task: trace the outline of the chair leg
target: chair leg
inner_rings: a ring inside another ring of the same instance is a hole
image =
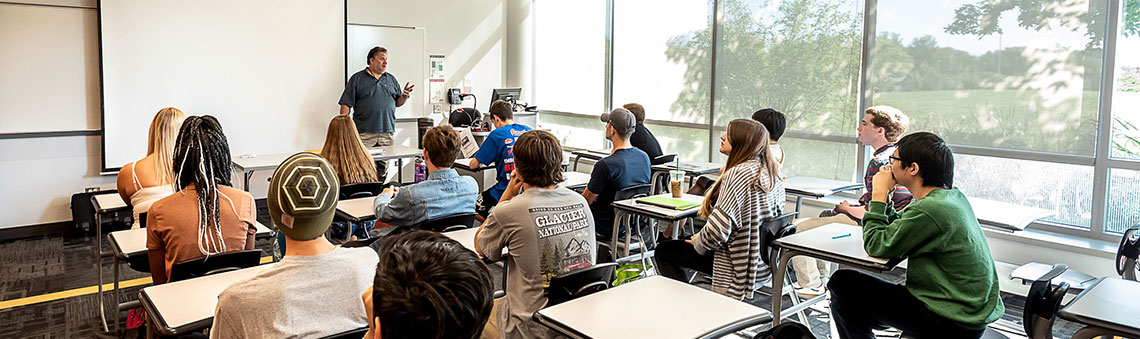
[[[800,304],[801,302],[794,288],[789,288],[783,293],[790,296],[791,302],[793,307]],[[801,323],[808,326],[808,319],[805,313],[802,309],[796,312],[799,318]],[[785,286],[790,286],[791,277],[790,274],[785,274]]]

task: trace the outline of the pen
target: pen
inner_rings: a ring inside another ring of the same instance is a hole
[[[831,237],[833,238],[831,239],[838,239],[850,236],[851,235],[849,232],[848,234],[844,234]]]

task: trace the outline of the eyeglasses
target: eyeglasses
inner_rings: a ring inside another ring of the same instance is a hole
[[[893,156],[889,156],[889,159],[893,161],[905,162],[905,160],[898,157],[896,157],[892,155]]]

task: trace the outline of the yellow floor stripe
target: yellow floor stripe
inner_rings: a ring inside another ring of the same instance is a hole
[[[98,291],[98,285],[91,286],[56,292],[39,295],[4,301],[0,301],[0,310],[34,304],[38,303],[54,301],[67,298],[97,293]],[[119,285],[121,289],[153,283],[151,277],[146,277],[125,281],[121,281]],[[110,292],[114,286],[113,282],[104,284],[103,288],[105,292]],[[261,258],[260,263],[264,264],[273,261],[272,256],[266,256]]]

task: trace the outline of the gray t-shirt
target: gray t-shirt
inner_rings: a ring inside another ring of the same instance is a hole
[[[351,107],[353,111],[353,120],[359,132],[363,133],[394,132],[396,101],[403,93],[400,85],[394,76],[390,73],[386,72],[378,78],[373,77],[366,69],[353,74],[347,82],[338,103]]]
[[[479,249],[491,260],[500,260],[502,249],[507,249],[510,258],[505,302],[501,304],[497,316],[503,338],[551,338],[556,334],[532,320],[532,314],[544,306],[547,300],[543,293],[551,278],[571,273],[594,265],[596,258],[596,245],[593,217],[584,198],[576,192],[561,187],[553,190],[539,189],[528,189],[508,201],[499,203],[491,212],[478,236]]]
[[[245,281],[237,282],[226,289],[219,295],[210,338],[308,338],[321,337],[367,326],[366,315],[361,297],[362,293],[372,285],[379,256],[369,248],[345,248],[339,247],[329,252],[313,256],[287,256],[270,268]]]

